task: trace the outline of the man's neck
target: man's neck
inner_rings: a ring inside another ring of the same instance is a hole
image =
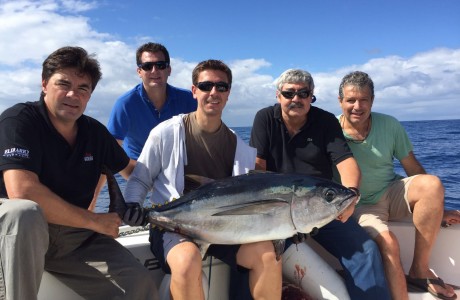
[[[345,115],[341,115],[340,120],[339,120],[342,127],[347,133],[350,132],[363,132],[361,133],[368,131],[370,126],[370,117],[363,121],[358,123],[351,123],[343,116]]]
[[[74,146],[75,144],[77,133],[78,131],[78,127],[76,122],[68,122],[66,123],[58,121],[56,118],[50,117],[51,122],[55,128],[61,135],[69,144],[70,146]]]
[[[340,123],[343,130],[346,134],[350,136],[355,140],[364,141],[368,136],[370,132],[372,119],[371,120],[371,116],[362,122],[356,123],[354,123],[348,122],[346,118],[342,115],[340,118]]]
[[[292,117],[284,115],[283,114],[282,118],[287,130],[288,130],[289,134],[291,137],[298,133],[302,127],[306,124],[307,120],[307,116],[301,118],[299,117]]]
[[[202,130],[209,133],[213,133],[217,131],[221,126],[222,122],[221,117],[221,115],[208,115],[203,113],[199,110],[197,110],[195,114],[197,123],[201,130]]]
[[[144,85],[144,88],[146,92],[147,96],[156,109],[159,110],[161,109],[166,101],[167,95],[166,90],[167,92],[167,87],[165,84],[164,86],[150,87]]]

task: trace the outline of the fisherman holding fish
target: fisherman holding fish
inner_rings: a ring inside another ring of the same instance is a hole
[[[356,71],[346,75],[340,84],[338,100],[343,112],[338,118],[347,141],[365,177],[361,183],[362,195],[361,201],[354,214],[360,225],[364,227],[379,245],[393,299],[408,299],[407,283],[432,294],[441,299],[456,299],[457,297],[452,287],[444,283],[429,267],[430,256],[443,219],[444,203],[444,188],[439,178],[433,175],[428,175],[413,153],[413,147],[403,126],[393,117],[371,111],[374,100],[374,83],[367,73]],[[415,227],[415,241],[414,258],[408,275],[405,276],[401,263],[399,245],[396,237],[388,228],[388,221],[400,219],[411,216]],[[457,211],[447,211],[444,220],[447,224],[457,223],[460,219]],[[398,159],[408,176],[405,178],[395,173],[393,159]]]
[[[300,173],[332,180],[332,170],[334,165],[339,170],[343,185],[352,189],[359,195],[360,171],[354,158],[335,119],[334,115],[311,105],[316,99],[314,95],[314,82],[312,76],[307,71],[296,69],[289,69],[282,73],[276,83],[276,96],[278,103],[257,112],[252,129],[250,145],[257,148],[256,169],[287,173]],[[344,269],[345,283],[351,299],[390,299],[379,250],[375,243],[353,218],[348,218],[353,214],[354,204],[337,219],[319,229],[318,233],[311,238],[315,240],[339,260]]]
[[[177,116],[160,124],[152,130],[125,188],[125,198],[129,205],[124,220],[128,225],[139,225],[144,222],[142,205],[148,192],[153,189],[151,198],[155,204],[162,204],[179,198],[187,188],[184,176],[192,174],[217,179],[246,173],[255,167],[255,149],[248,146],[231,130],[222,121],[221,116],[229,97],[232,81],[232,72],[223,62],[216,60],[208,60],[199,63],[194,69],[192,75],[192,93],[198,104],[197,112]],[[202,256],[198,247],[190,238],[173,232],[165,231],[155,227],[150,230],[151,251],[159,260],[164,270],[171,275],[170,293],[174,299],[204,299],[204,292],[202,286]],[[251,294],[256,299],[281,299],[282,265],[281,261],[277,261],[272,241],[265,241],[241,245],[211,245],[206,253],[218,258],[241,272],[249,272]]]
[[[2,173],[0,185],[0,197],[10,198],[0,200],[0,299],[36,299],[44,268],[85,299],[157,299],[158,295],[153,276],[134,256],[115,240],[122,221],[116,213],[94,213],[86,209],[92,200],[99,177],[104,166],[127,177],[133,168],[128,157],[105,127],[94,119],[83,114],[92,94],[101,76],[99,62],[81,47],[63,47],[50,54],[43,63],[41,94],[39,101],[16,104],[2,113],[0,117],[0,169]]]

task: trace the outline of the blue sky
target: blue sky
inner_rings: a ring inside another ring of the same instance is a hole
[[[434,0],[400,1],[386,0],[261,1],[257,0],[207,1],[104,0],[100,1],[50,0],[43,1],[0,0],[0,112],[17,102],[37,100],[40,90],[41,63],[48,54],[63,45],[79,45],[96,54],[101,62],[103,79],[94,92],[86,113],[105,123],[116,98],[139,82],[135,69],[135,49],[146,41],[160,42],[167,47],[172,58],[172,73],[170,84],[190,89],[192,68],[200,61],[211,58],[220,59],[229,64],[234,74],[234,82],[229,102],[224,113],[224,121],[230,126],[250,126],[257,110],[276,103],[273,81],[287,68],[302,68],[312,73],[315,83],[316,106],[338,114],[337,90],[341,79],[346,73],[355,70],[365,71],[374,79],[376,94],[373,110],[393,115],[402,120],[459,119],[460,113],[460,0]]]

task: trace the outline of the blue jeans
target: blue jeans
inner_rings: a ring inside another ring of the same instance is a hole
[[[374,300],[383,299],[391,299],[389,288],[386,281],[382,260],[378,247],[376,244],[359,224],[352,217],[345,223],[335,220],[323,227],[319,229],[318,233],[312,237],[317,242],[339,260],[344,270],[345,284],[351,299],[370,299]]]

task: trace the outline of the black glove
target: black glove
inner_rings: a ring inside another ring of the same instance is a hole
[[[292,238],[292,242],[295,244],[303,243],[306,239],[307,238],[307,234],[299,233],[295,234]]]
[[[132,203],[128,202],[127,204],[126,202],[127,209],[123,217],[123,222],[128,225],[133,226],[145,226],[147,223],[146,213],[147,211],[140,206],[139,203]]]

